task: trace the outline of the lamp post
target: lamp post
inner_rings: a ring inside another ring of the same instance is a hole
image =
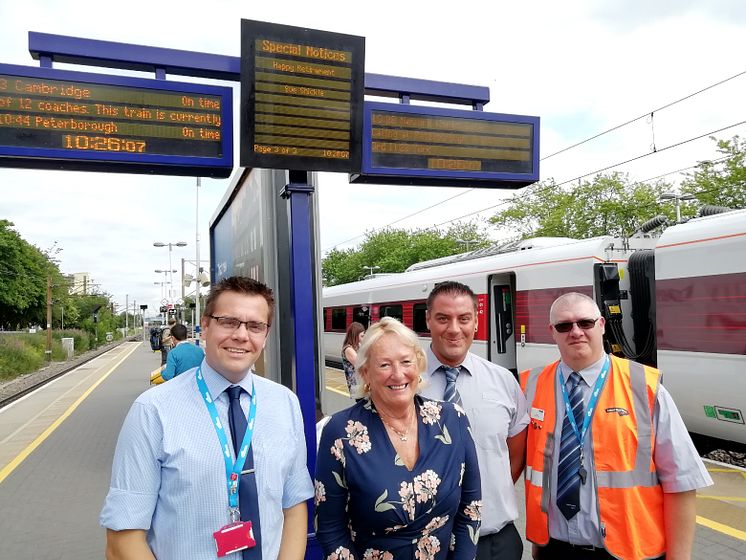
[[[210,280],[201,264],[210,262],[206,260],[202,261],[196,261],[182,258],[182,280],[181,284],[182,294],[182,300],[187,295],[191,295],[185,293],[185,288],[191,285],[192,282],[195,282],[195,307],[194,311],[195,315],[193,319],[195,344],[199,346],[200,338],[200,307],[201,287],[206,287],[210,285]],[[185,263],[189,263],[197,268],[194,276],[185,272]]]
[[[196,209],[195,214],[196,218],[195,223],[196,237],[195,241],[196,249],[196,255],[197,277],[196,287],[195,308],[194,331],[195,343],[198,347],[200,343],[200,324],[201,320],[200,313],[200,248],[199,221],[199,191],[201,184],[201,177],[196,177]]]
[[[168,294],[168,302],[171,303],[171,295],[172,275],[174,272],[178,272],[174,269],[170,270],[159,269],[155,269],[155,272],[159,274],[164,274],[163,281],[163,285],[169,285]],[[161,299],[165,298],[164,292],[162,291]],[[170,280],[165,276],[171,274],[171,278]]]
[[[165,297],[165,286],[169,285],[171,283],[167,281],[160,282],[156,281],[155,283],[154,281],[154,285],[160,285],[161,287],[161,299],[162,301]]]
[[[173,284],[173,273],[176,270],[172,270],[172,250],[173,246],[182,247],[187,246],[187,243],[183,241],[178,241],[180,242],[172,243],[154,242],[152,246],[159,247],[164,247],[168,246],[169,252],[169,261],[170,283],[172,287]],[[169,288],[169,303],[173,302],[172,301],[171,286]]]
[[[469,252],[470,246],[470,244],[477,242],[477,240],[473,239],[455,239],[456,243],[466,245],[466,252]]]
[[[665,192],[660,195],[659,200],[675,200],[676,224],[681,223],[681,217],[680,208],[682,200],[694,200],[696,197],[692,194],[679,194],[672,192]]]
[[[380,266],[375,266],[363,265],[362,268],[365,269],[369,270],[369,272],[368,277],[372,277],[374,273],[375,270],[379,270],[380,268]]]

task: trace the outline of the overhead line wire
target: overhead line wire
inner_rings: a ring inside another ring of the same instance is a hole
[[[745,124],[746,120],[721,128],[680,142],[678,142],[664,147],[635,157],[576,177],[556,184],[548,185],[538,189],[536,192],[552,190],[591,175],[597,174],[602,172],[661,152],[670,149],[681,146],[690,142],[695,141],[707,136]],[[435,229],[442,226],[498,207],[512,202],[516,199],[521,199],[533,193],[529,193],[525,192],[520,195],[510,199],[506,199],[492,206],[484,208],[432,226],[428,227],[424,230]]]
[[[413,213],[389,223],[379,228],[375,228],[374,231],[384,230],[397,223],[433,208],[439,205],[471,192],[474,188],[465,190],[455,195],[434,204],[428,207],[418,210]],[[342,245],[366,235],[362,233],[346,240],[337,243],[330,248],[333,249],[340,245]]]
[[[664,110],[739,77],[746,75],[745,70],[707,86],[674,101],[665,104],[660,107],[601,132],[546,156],[539,160],[543,161],[594,140],[609,133],[620,129],[652,114]],[[441,201],[416,211],[395,221],[373,230],[380,231],[406,219],[410,218],[445,203],[476,190],[475,186]],[[446,224],[505,204],[508,199],[478,212],[468,214],[441,224]],[[365,232],[331,246],[332,249],[364,236]],[[635,160],[633,159],[626,162],[622,162],[616,165],[622,165]],[[527,186],[523,193],[527,193],[531,186]],[[431,229],[439,226],[432,226],[424,229]],[[655,151],[662,151],[672,146],[668,147]],[[588,176],[584,175],[573,180]]]
[[[599,133],[587,139],[581,141],[544,157],[539,161],[543,161],[552,157],[596,139],[602,136],[654,114],[691,98],[699,94],[746,74],[746,70],[736,74],[699,90],[651,111],[649,111],[637,117]]]

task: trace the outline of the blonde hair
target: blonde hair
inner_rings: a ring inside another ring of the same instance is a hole
[[[356,374],[362,379],[362,374],[368,370],[370,355],[374,346],[386,335],[393,335],[414,351],[418,373],[422,374],[427,368],[427,358],[419,343],[417,334],[393,317],[385,317],[373,324],[367,329],[365,336],[357,354]],[[367,398],[370,394],[370,387],[366,384],[359,383],[356,388],[354,398]]]

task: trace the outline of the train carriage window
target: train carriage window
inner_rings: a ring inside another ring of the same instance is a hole
[[[417,303],[413,305],[413,330],[418,333],[428,333],[430,332],[427,326],[426,321],[426,310],[427,308],[426,303]]]
[[[360,323],[367,329],[369,325],[370,319],[370,308],[367,306],[360,306],[358,307],[354,307],[352,315],[353,317],[353,321]]]
[[[402,305],[380,305],[380,317],[384,317],[389,316],[398,319],[399,321],[403,321],[403,309]]]
[[[331,329],[337,331],[346,331],[346,308],[336,308],[332,310]]]

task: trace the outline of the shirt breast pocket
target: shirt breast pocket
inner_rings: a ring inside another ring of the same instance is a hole
[[[470,420],[472,424],[472,430],[476,445],[483,449],[493,451],[508,451],[506,442],[511,418],[511,412],[499,395],[490,393],[483,393],[480,401],[471,409]]]

